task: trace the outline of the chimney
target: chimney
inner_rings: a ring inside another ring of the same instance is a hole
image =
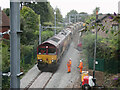
[[[118,3],[118,14],[120,14],[120,0]]]

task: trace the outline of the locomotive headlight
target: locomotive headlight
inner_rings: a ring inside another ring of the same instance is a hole
[[[56,62],[56,60],[52,60],[51,59],[52,63]]]
[[[51,61],[54,62],[54,60]]]
[[[42,59],[38,59],[38,61],[42,62]]]

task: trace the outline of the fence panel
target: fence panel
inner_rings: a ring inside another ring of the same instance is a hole
[[[95,70],[100,71],[104,71],[104,59],[98,59],[97,57],[96,61],[99,63],[95,65]],[[88,61],[89,65],[89,69],[93,69],[93,63],[94,59],[93,58],[89,58]]]
[[[120,73],[120,69],[119,65],[120,61],[118,60],[110,60],[98,59],[97,57],[96,62],[97,60],[98,64],[96,64],[95,70],[100,71],[102,71],[110,73]],[[89,69],[93,69],[93,60],[95,59],[91,58],[88,58],[89,68]]]

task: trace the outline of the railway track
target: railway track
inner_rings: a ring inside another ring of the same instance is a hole
[[[49,72],[40,72],[29,84],[25,89],[25,90],[29,90],[31,88],[40,88],[44,89],[49,82],[52,77],[54,74],[55,73]]]

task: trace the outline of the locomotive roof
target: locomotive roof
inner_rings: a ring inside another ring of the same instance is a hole
[[[68,36],[71,32],[71,31],[66,29],[64,30],[61,32],[60,32],[56,35],[47,40],[48,41],[43,42],[43,45],[45,43],[49,43],[55,46],[56,47],[58,47],[61,43],[62,42],[63,42],[67,35]]]

